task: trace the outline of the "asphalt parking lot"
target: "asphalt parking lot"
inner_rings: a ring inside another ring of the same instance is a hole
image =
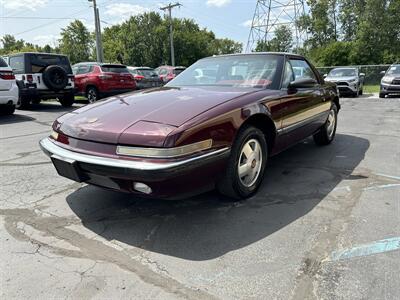
[[[9,117],[0,117],[0,259],[1,299],[117,299],[122,298],[151,299],[212,299],[400,299],[400,98],[381,99],[369,95],[358,98],[343,98],[335,143],[327,147],[318,147],[309,139],[270,160],[262,187],[257,195],[247,201],[232,203],[221,201],[214,192],[181,201],[146,200],[73,182],[58,176],[50,161],[39,149],[38,141],[49,134],[52,121],[67,110],[56,103],[46,102]]]

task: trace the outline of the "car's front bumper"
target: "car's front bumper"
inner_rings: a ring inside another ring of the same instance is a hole
[[[48,155],[52,160],[55,167],[60,175],[79,182],[84,182],[95,185],[116,190],[141,194],[140,195],[163,198],[178,198],[199,193],[212,188],[225,168],[230,149],[224,148],[201,154],[187,158],[178,160],[174,159],[158,161],[156,160],[134,160],[86,154],[69,150],[58,145],[49,138],[45,138],[40,141],[40,146],[44,153]],[[143,183],[150,187],[152,191],[150,194],[143,194],[134,189],[134,183]]]
[[[357,84],[350,83],[347,85],[337,85],[337,87],[340,93],[344,94],[347,93],[357,93],[357,88],[358,88]]]
[[[381,83],[380,89],[380,93],[387,94],[400,94],[400,85],[396,85],[392,84]]]

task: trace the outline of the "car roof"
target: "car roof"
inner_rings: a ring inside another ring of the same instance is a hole
[[[241,56],[258,55],[275,55],[288,56],[292,56],[301,58],[305,58],[302,55],[293,53],[285,52],[253,52],[249,53],[236,53],[230,54],[214,55],[206,58],[217,57],[222,57],[237,56]]]
[[[129,69],[148,69],[152,70],[155,68],[147,67],[146,66],[140,67],[128,66]]]
[[[101,66],[105,66],[109,65],[116,66],[126,67],[126,65],[120,64],[108,63],[92,62],[80,62],[75,64],[72,66],[87,65],[92,65]]]
[[[17,53],[12,53],[8,55],[8,57],[17,56],[17,55],[26,54],[35,54],[54,56],[60,56],[67,57],[66,55],[62,54],[53,53],[39,52],[19,52]]]

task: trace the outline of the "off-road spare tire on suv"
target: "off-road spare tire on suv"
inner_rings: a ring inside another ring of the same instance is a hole
[[[43,80],[47,87],[52,90],[57,91],[64,89],[68,83],[68,76],[66,72],[62,67],[55,65],[49,65],[51,66],[47,66],[43,72],[42,77],[43,75]]]

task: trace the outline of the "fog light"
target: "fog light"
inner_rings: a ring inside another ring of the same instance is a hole
[[[151,194],[152,193],[152,189],[147,185],[143,183],[139,182],[134,182],[133,184],[133,188],[137,191],[147,194]]]

